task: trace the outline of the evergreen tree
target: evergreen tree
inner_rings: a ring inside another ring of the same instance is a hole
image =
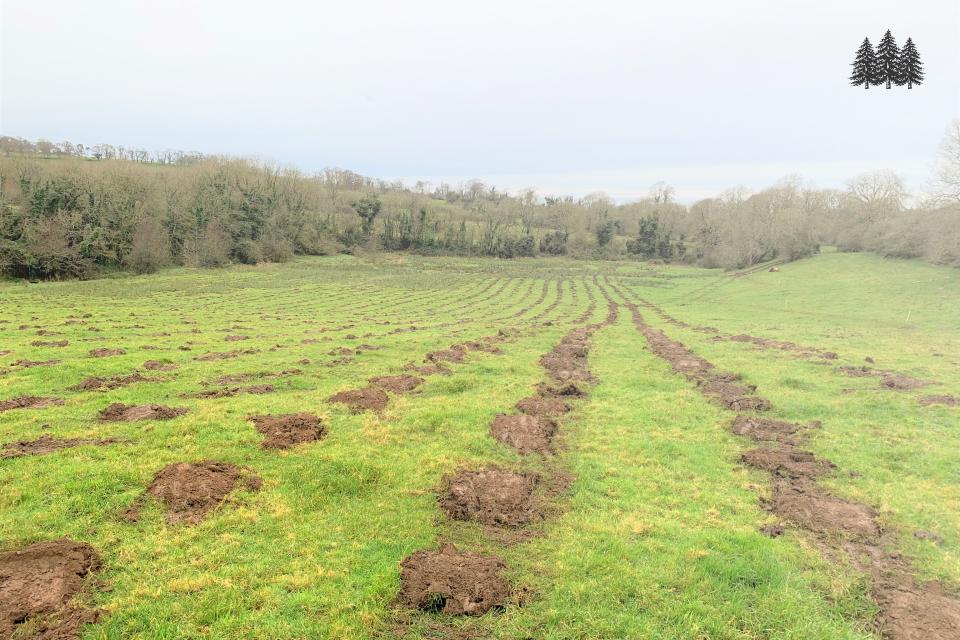
[[[853,68],[853,72],[850,78],[851,85],[856,86],[863,85],[865,89],[869,89],[871,84],[877,84],[877,66],[876,55],[872,46],[868,38],[865,38],[862,44],[857,51],[855,60],[852,64]]]
[[[900,60],[900,52],[892,35],[890,30],[888,29],[876,48],[877,70],[877,77],[874,83],[878,85],[884,81],[886,85],[886,89],[891,89],[891,83],[897,82],[899,78]]]
[[[897,85],[901,85],[906,84],[908,89],[912,89],[913,84],[921,85],[923,81],[923,69],[919,54],[911,38],[908,38],[900,54],[898,69]]]

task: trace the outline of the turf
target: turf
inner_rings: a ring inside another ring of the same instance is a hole
[[[960,272],[909,262],[889,262],[870,255],[827,254],[742,277],[692,268],[553,260],[506,261],[407,257],[302,259],[290,264],[211,271],[182,270],[90,282],[0,285],[0,370],[0,401],[24,395],[63,397],[64,405],[0,412],[0,443],[39,437],[121,438],[125,443],[64,449],[47,455],[0,459],[0,550],[63,536],[91,543],[104,557],[101,585],[82,594],[83,602],[106,610],[101,622],[85,629],[85,638],[341,638],[442,637],[461,632],[490,638],[868,638],[874,610],[863,574],[825,561],[805,534],[793,530],[773,540],[758,531],[771,518],[757,502],[767,480],[737,463],[749,443],[728,433],[731,413],[710,403],[651,353],[622,306],[618,321],[594,333],[589,365],[598,380],[562,422],[560,452],[549,458],[517,455],[491,438],[487,425],[546,378],[538,360],[578,323],[600,321],[608,314],[604,294],[619,302],[649,301],[684,322],[835,351],[840,357],[832,362],[730,341],[669,323],[645,308],[643,318],[724,369],[740,372],[774,403],[776,418],[823,421],[810,446],[844,471],[824,480],[834,491],[874,506],[922,576],[960,585],[960,453],[960,408],[919,405],[922,394],[960,394]],[[445,619],[396,606],[400,562],[408,553],[444,542],[503,557],[523,604],[477,618]],[[576,479],[526,541],[501,540],[478,525],[447,522],[436,505],[436,491],[445,473],[485,465],[573,474]],[[168,525],[152,500],[135,524],[121,517],[161,467],[173,462],[207,459],[251,467],[264,481],[260,492],[238,491],[196,527]],[[385,412],[356,414],[325,399],[453,344],[496,334],[516,331],[498,354],[474,352],[412,393],[392,396]],[[283,451],[265,450],[247,415],[302,412],[320,414],[330,432],[324,439]],[[838,365],[862,365],[868,355],[881,367],[939,383],[916,391],[880,391],[877,378],[847,378],[834,371]],[[171,421],[99,423],[96,413],[111,403],[160,403],[190,409]],[[289,375],[251,380],[276,386],[274,393],[211,399],[180,397],[219,386],[219,376],[285,372]],[[143,372],[163,379],[102,392],[69,390],[85,377],[127,375],[149,360],[170,361],[177,370]],[[126,354],[95,359],[86,354],[98,347],[123,348]],[[59,364],[24,369],[10,362],[53,360]],[[206,362],[195,357],[240,350],[236,357]],[[913,537],[918,529],[940,535],[943,545]],[[31,346],[31,342],[69,340],[66,347]],[[372,346],[348,357],[334,351]]]

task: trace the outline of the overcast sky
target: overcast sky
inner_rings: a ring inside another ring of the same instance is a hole
[[[335,165],[377,177],[458,181],[479,178],[506,188],[536,187],[542,192],[580,195],[601,190],[621,200],[644,196],[652,181],[668,180],[686,202],[740,184],[757,189],[795,172],[821,186],[840,186],[856,172],[887,167],[902,172],[913,189],[922,187],[946,124],[960,114],[960,0],[672,0],[668,2],[617,1],[447,0],[0,0],[0,132],[23,137],[256,156],[313,171]],[[853,54],[866,35],[875,43],[889,27],[901,45],[911,35],[924,61],[927,79],[922,87],[860,90],[847,84]]]

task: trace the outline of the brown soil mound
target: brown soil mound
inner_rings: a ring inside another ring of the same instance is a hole
[[[227,342],[234,342],[248,340],[250,336],[240,335],[228,335],[223,339]]]
[[[857,367],[849,366],[842,366],[837,368],[837,372],[848,377],[869,377],[883,374],[879,372],[866,366]]]
[[[702,393],[712,398],[720,404],[735,411],[768,411],[771,405],[767,399],[758,396],[752,395],[755,387],[730,381],[730,376],[736,374],[711,373],[695,380]]]
[[[540,363],[550,374],[554,379],[562,382],[571,381],[587,381],[592,379],[587,367],[585,359],[566,356],[552,352],[541,358]]]
[[[484,556],[469,552],[460,552],[452,544],[446,544],[438,551],[421,550],[405,558],[401,565],[401,585],[399,599],[404,604],[427,612],[457,615],[480,615],[492,609],[503,607],[510,597],[510,588],[501,574],[507,567],[500,558]]]
[[[174,370],[178,367],[172,363],[155,360],[148,360],[143,363],[143,368],[147,370],[158,371],[169,371]]]
[[[113,403],[100,412],[99,417],[100,421],[128,421],[151,420],[166,420],[175,418],[188,412],[186,408],[177,408],[156,404],[134,405],[127,405],[120,403]]]
[[[147,492],[163,502],[166,508],[166,519],[170,524],[181,523],[194,524],[202,520],[211,511],[224,501],[229,493],[242,481],[250,491],[258,491],[261,485],[261,479],[247,470],[228,463],[208,461],[197,463],[177,463],[166,466],[156,474]],[[137,520],[139,504],[135,504],[127,514],[128,519]]]
[[[78,384],[71,387],[72,390],[84,391],[103,391],[115,389],[141,382],[155,382],[161,380],[158,378],[152,378],[144,376],[138,373],[134,373],[126,376],[116,376],[109,378],[103,378],[95,376],[88,377]]]
[[[759,448],[744,453],[741,459],[746,465],[765,470],[780,477],[803,478],[814,478],[829,472],[836,467],[829,460],[817,459],[812,452],[794,449],[773,449]]]
[[[236,358],[242,355],[252,355],[260,352],[256,349],[244,349],[246,350],[241,350],[226,352],[212,352],[193,358],[197,361],[213,361]]]
[[[932,384],[929,382],[921,380],[902,374],[891,374],[883,377],[880,383],[883,388],[895,390],[914,390]]]
[[[444,478],[445,489],[439,499],[439,507],[452,519],[477,521],[488,525],[517,527],[528,523],[536,517],[533,502],[533,491],[539,480],[538,475],[531,473],[517,473],[492,469],[478,471],[462,471],[454,476]]]
[[[801,429],[803,425],[781,421],[742,415],[738,415],[731,425],[731,431],[735,434],[751,438],[758,441],[774,441],[784,443],[793,443],[795,438],[791,437]]]
[[[420,366],[411,365],[407,368],[423,376],[438,375],[450,375],[452,374],[451,370],[441,364],[432,364],[428,365]]]
[[[538,384],[538,393],[543,397],[561,397],[576,398],[583,397],[587,394],[574,383],[570,382],[559,386],[552,386],[544,383]]]
[[[91,357],[107,357],[112,356],[123,355],[127,352],[123,349],[115,348],[117,349],[105,348],[97,348],[89,351],[88,354]]]
[[[526,415],[498,415],[491,425],[491,433],[494,438],[516,449],[523,454],[528,454],[533,452],[546,453],[550,451],[552,440],[557,430],[557,424],[551,420],[544,418]]]
[[[210,399],[214,398],[231,397],[242,394],[265,394],[275,392],[275,386],[268,384],[261,384],[259,385],[253,385],[245,387],[235,387],[211,390],[182,395],[182,397]]]
[[[18,441],[5,444],[0,452],[0,458],[9,458],[32,455],[41,455],[51,453],[62,449],[85,445],[96,445],[100,446],[120,442],[115,438],[99,439],[74,438],[66,439],[60,439],[45,435],[33,441]]]
[[[0,554],[0,635],[12,635],[20,624],[37,620],[39,624],[30,638],[63,639],[76,637],[82,624],[96,621],[97,612],[69,607],[69,600],[83,588],[87,577],[97,572],[102,565],[98,554],[89,544],[64,539],[37,543],[20,549]],[[51,614],[59,614],[56,620],[42,620]]]
[[[533,416],[548,417],[554,417],[570,411],[570,406],[559,397],[543,397],[535,396],[521,399],[515,406],[522,413]]]
[[[443,362],[451,362],[460,363],[464,361],[466,350],[460,346],[456,345],[448,349],[440,350],[429,353],[426,357],[426,360],[436,363]]]
[[[335,394],[328,399],[329,402],[333,402],[346,404],[354,413],[359,413],[367,410],[382,411],[386,406],[389,399],[386,393],[382,389],[375,387],[369,386],[364,388],[344,391]]]
[[[395,393],[402,393],[410,391],[414,389],[423,383],[423,378],[406,375],[399,375],[395,376],[381,376],[372,378],[368,381],[374,385]]]
[[[825,532],[841,530],[864,536],[875,536],[880,532],[875,522],[873,510],[863,504],[848,502],[832,496],[813,484],[797,482],[780,482],[775,485],[774,494],[770,507],[775,513],[808,529],[820,532]]]
[[[919,403],[923,406],[927,406],[935,404],[939,404],[949,406],[960,406],[960,399],[949,395],[931,395],[927,396],[924,396],[919,399]]]
[[[35,347],[55,347],[59,348],[69,346],[69,340],[51,341],[38,341],[40,340],[31,342],[31,345]]]
[[[327,435],[327,430],[319,417],[308,413],[299,413],[273,416],[267,415],[252,415],[247,418],[253,422],[257,431],[266,436],[262,443],[262,448],[289,448],[298,444],[319,440]]]
[[[11,363],[11,366],[18,366],[24,368],[30,368],[46,366],[52,366],[61,363],[62,361],[57,359],[53,359],[45,361],[35,361],[23,360],[22,359]]]
[[[901,581],[897,583],[890,581],[882,583],[874,587],[874,597],[881,608],[881,630],[883,637],[892,640],[953,640],[960,637],[960,599],[945,592],[941,585],[934,583],[918,586]]]
[[[42,408],[63,405],[65,401],[61,398],[51,397],[21,396],[10,400],[0,401],[0,412],[17,409],[26,408]]]

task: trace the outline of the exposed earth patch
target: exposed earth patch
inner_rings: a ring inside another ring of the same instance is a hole
[[[260,478],[248,470],[225,462],[205,461],[197,463],[173,463],[158,471],[146,493],[160,500],[165,506],[167,522],[172,523],[196,524],[206,517],[208,513],[221,504],[232,491],[240,485],[251,491],[258,491],[262,483]],[[135,521],[139,518],[140,500],[125,513],[128,520]]]
[[[45,408],[55,406],[63,405],[65,401],[61,398],[53,397],[22,396],[8,400],[0,401],[0,412],[25,408]]]
[[[188,412],[186,408],[169,407],[157,404],[129,405],[118,403],[113,403],[100,412],[99,417],[100,421],[129,421],[152,420],[167,420],[175,418]]]
[[[403,604],[426,612],[456,615],[481,615],[491,610],[504,607],[510,599],[511,591],[502,574],[507,567],[501,558],[460,551],[451,544],[446,544],[439,551],[421,550],[404,559],[401,565],[401,585],[399,599]]]
[[[527,415],[498,415],[491,424],[490,430],[494,438],[514,448],[523,454],[536,453],[550,453],[551,445],[558,428],[556,423],[550,419]]]
[[[21,627],[29,628],[29,637],[53,640],[77,637],[83,624],[95,622],[98,617],[98,612],[70,605],[70,601],[85,585],[90,577],[101,569],[101,560],[96,551],[88,544],[64,538],[59,540],[42,542],[0,554],[0,634],[6,636],[14,634]]]
[[[261,446],[265,448],[289,448],[299,444],[318,440],[326,436],[327,430],[320,417],[307,413],[297,413],[276,416],[264,415],[252,415],[247,418],[254,423],[256,430],[265,436]]]
[[[389,398],[384,390],[377,387],[369,386],[363,388],[338,392],[328,398],[328,402],[341,403],[347,405],[353,413],[359,413],[367,410],[382,411],[387,405]]]
[[[479,471],[462,471],[444,479],[444,488],[439,499],[440,509],[454,520],[470,520],[488,525],[515,527],[524,525],[539,517],[534,505],[533,492],[539,481],[539,476],[534,473],[518,473],[491,468]]]
[[[30,441],[18,441],[5,444],[0,452],[0,458],[8,458],[33,455],[41,455],[51,453],[62,449],[86,445],[93,445],[102,446],[116,443],[121,441],[113,438],[98,439],[82,438],[55,438],[48,435],[44,435],[37,439]]]

